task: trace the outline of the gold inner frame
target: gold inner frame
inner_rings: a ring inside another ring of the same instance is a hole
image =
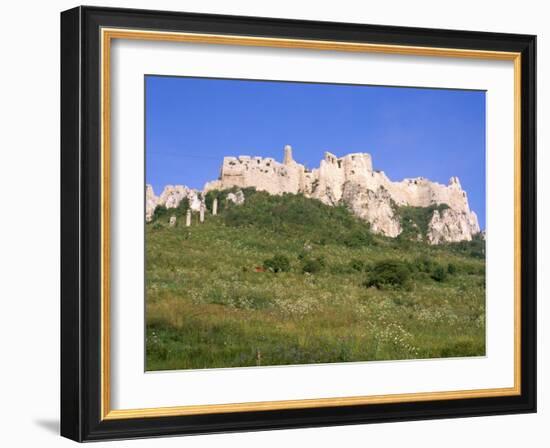
[[[129,29],[101,28],[101,222],[101,407],[101,419],[121,419],[269,410],[275,410],[406,402],[507,396],[521,395],[521,263],[521,156],[521,53],[460,49],[344,42],[205,34],[148,31]],[[110,409],[110,386],[110,218],[110,51],[112,39],[122,39],[210,44],[303,49],[408,55],[500,60],[513,61],[514,65],[514,387],[450,391],[308,399],[163,407],[131,409]]]

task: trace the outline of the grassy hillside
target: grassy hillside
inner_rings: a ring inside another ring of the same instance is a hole
[[[356,219],[344,207],[328,207],[318,201],[298,195],[272,196],[251,190],[245,191],[246,203],[240,206],[225,206],[225,192],[212,192],[207,198],[207,204],[218,194],[221,214],[208,217],[202,226],[195,215],[190,229],[184,226],[185,203],[177,212],[159,209],[153,222],[146,226],[146,281],[147,369],[152,370],[339,362],[484,355],[485,351],[485,285],[484,246],[482,241],[434,247],[404,238],[390,239],[370,234],[368,225]],[[169,229],[168,220],[174,214],[179,215],[177,227]],[[419,215],[417,210],[408,210],[407,219]]]

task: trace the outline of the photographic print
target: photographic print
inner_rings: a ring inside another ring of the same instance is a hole
[[[196,369],[481,356],[485,354],[485,91],[155,76],[145,76],[146,175],[145,202],[146,292],[146,370]]]
[[[61,435],[77,441],[119,439],[536,412],[536,36],[268,18],[209,15],[182,12],[76,7],[61,14]]]

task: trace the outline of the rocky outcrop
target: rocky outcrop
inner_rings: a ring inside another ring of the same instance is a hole
[[[201,194],[198,190],[192,189],[182,185],[167,185],[159,197],[156,196],[151,185],[146,184],[145,211],[146,222],[150,222],[152,220],[155,211],[158,206],[163,206],[170,210],[179,207],[182,200],[187,199],[189,202],[189,206],[192,211],[200,211],[201,201]]]
[[[150,222],[152,219],[156,208],[158,204],[158,198],[155,194],[151,185],[147,184],[145,194],[145,212],[146,222]]]
[[[428,226],[427,239],[430,244],[439,244],[445,242],[471,241],[473,236],[480,232],[477,216],[474,212],[467,213],[463,211],[456,210],[448,208],[441,211],[435,210]]]
[[[339,158],[327,151],[318,168],[311,170],[293,160],[291,147],[287,145],[284,150],[283,164],[272,158],[241,156],[224,158],[219,179],[206,184],[204,191],[252,187],[272,194],[301,193],[308,197],[315,198],[329,205],[345,204],[356,216],[369,222],[373,232],[392,237],[399,235],[403,229],[396,208],[402,206],[425,207],[444,204],[448,206],[450,211],[434,212],[428,228],[427,240],[433,244],[469,240],[479,231],[476,214],[470,211],[466,192],[462,188],[458,177],[452,177],[447,186],[422,177],[406,179],[398,182],[391,181],[383,171],[374,170],[371,155],[366,153],[352,153]]]
[[[231,202],[237,205],[242,205],[246,199],[242,190],[239,190],[234,193],[232,192],[228,194],[227,193],[226,200],[229,202]]]
[[[178,207],[183,199],[188,199],[191,210],[195,211],[199,211],[201,202],[200,196],[200,192],[182,185],[167,185],[164,189],[158,201],[158,205],[164,206],[169,209]]]
[[[397,237],[402,231],[399,217],[396,212],[393,206],[390,194],[384,187],[380,187],[375,191],[369,189],[359,184],[351,182],[347,182],[344,186],[342,197],[343,201],[356,216],[369,222],[371,230],[375,233],[390,237]]]

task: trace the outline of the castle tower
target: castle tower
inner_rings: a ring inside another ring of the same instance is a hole
[[[293,161],[292,151],[292,147],[289,145],[285,145],[284,150],[284,156],[283,163],[284,165],[288,165],[292,163]]]

